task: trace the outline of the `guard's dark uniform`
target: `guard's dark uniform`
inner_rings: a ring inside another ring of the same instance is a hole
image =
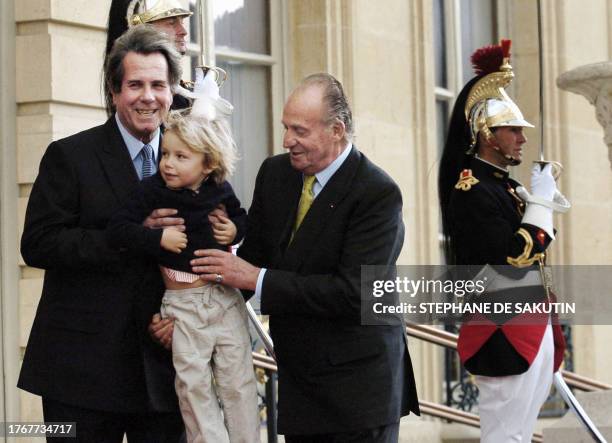
[[[521,223],[524,207],[524,203],[514,190],[521,184],[509,177],[507,171],[475,157],[471,160],[470,169],[463,170],[451,196],[449,209],[451,216],[451,236],[454,242],[458,265],[513,265],[515,270],[510,277],[519,280],[530,270],[537,270],[537,259],[541,257],[552,239],[541,228]],[[471,373],[478,375],[497,376],[518,374],[527,371],[538,352],[548,321],[549,314],[522,314],[518,316],[474,316],[464,323],[459,334],[458,350],[462,362]],[[531,302],[546,301],[546,293],[540,285],[531,287],[513,287],[495,293],[495,301],[508,302]],[[553,324],[553,331],[555,346],[554,371],[558,369],[562,361],[565,344],[559,324]],[[497,268],[508,275],[508,269]]]
[[[445,255],[447,263],[461,265],[457,270],[460,279],[468,278],[480,286],[463,308],[472,313],[463,319],[458,342],[458,353],[463,364],[475,377],[479,390],[479,411],[482,443],[506,443],[531,440],[539,411],[548,396],[553,377],[562,360],[564,345],[563,335],[549,304],[553,294],[548,293],[541,272],[545,251],[555,235],[549,198],[539,204],[528,195],[529,202],[524,202],[516,192],[520,184],[508,177],[508,167],[520,164],[522,159],[517,149],[526,142],[522,129],[532,127],[505,89],[515,77],[510,64],[510,40],[502,40],[499,44],[476,49],[471,58],[476,76],[467,83],[459,94],[453,108],[438,177]],[[550,170],[534,169],[532,173],[532,191],[535,196],[557,192]]]
[[[173,101],[170,108],[172,110],[180,110],[192,107],[193,101],[188,98],[177,93],[173,97]],[[189,90],[192,91],[192,87],[182,80],[180,82],[180,86]]]

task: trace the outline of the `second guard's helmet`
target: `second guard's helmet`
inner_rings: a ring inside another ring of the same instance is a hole
[[[149,23],[171,17],[188,17],[193,14],[191,11],[184,9],[178,0],[132,0],[128,6],[126,19],[129,27],[141,24]]]

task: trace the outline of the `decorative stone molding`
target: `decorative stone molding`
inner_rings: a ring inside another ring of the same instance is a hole
[[[611,166],[612,168],[612,62],[601,62],[592,64],[584,65],[562,74],[557,78],[557,84],[559,88],[582,95],[596,108],[596,117],[598,121],[602,126],[604,130],[604,141],[608,147]]]

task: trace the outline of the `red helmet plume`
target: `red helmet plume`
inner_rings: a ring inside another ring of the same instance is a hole
[[[503,59],[510,57],[511,40],[502,39],[500,45],[489,45],[476,50],[471,57],[471,62],[476,75],[484,75],[499,71],[503,63]]]

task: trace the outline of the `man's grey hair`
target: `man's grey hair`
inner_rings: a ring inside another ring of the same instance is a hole
[[[323,100],[327,106],[328,112],[326,123],[330,124],[336,120],[343,122],[345,127],[345,137],[347,141],[351,141],[354,134],[354,129],[351,109],[341,83],[333,75],[326,73],[318,73],[310,75],[303,79],[298,87],[300,89],[315,85],[323,87]]]
[[[182,72],[180,64],[181,57],[174,45],[165,34],[157,30],[152,25],[139,25],[130,29],[116,40],[106,60],[104,71],[104,82],[107,93],[105,98],[107,110],[115,111],[111,93],[120,93],[125,71],[124,70],[123,60],[129,52],[145,55],[160,53],[166,60],[168,67],[168,82],[173,93],[180,80]]]

